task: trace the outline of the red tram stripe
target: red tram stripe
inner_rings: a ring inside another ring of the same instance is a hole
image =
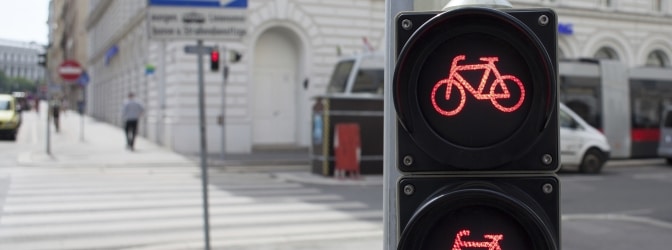
[[[631,138],[633,142],[658,142],[660,138],[660,129],[656,128],[649,128],[647,129],[632,129],[631,132]]]

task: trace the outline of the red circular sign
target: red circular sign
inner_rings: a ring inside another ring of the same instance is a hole
[[[72,82],[76,81],[80,76],[82,74],[83,70],[78,62],[73,60],[67,60],[62,63],[59,66],[57,70],[60,77],[64,80]]]

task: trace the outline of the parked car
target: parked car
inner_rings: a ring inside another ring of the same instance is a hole
[[[7,137],[11,140],[15,140],[17,132],[22,122],[20,108],[16,100],[16,98],[11,95],[7,94],[0,94],[0,133],[3,137]]]
[[[562,103],[559,106],[560,144],[561,163],[563,169],[578,168],[579,172],[595,174],[600,172],[605,162],[609,159],[610,151],[610,147],[606,138],[600,131],[591,126],[578,115]]]
[[[663,110],[661,118],[660,131],[660,136],[659,145],[657,151],[660,157],[666,158],[668,164],[672,165],[672,106],[666,106]]]

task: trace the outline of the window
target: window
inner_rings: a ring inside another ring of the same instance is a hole
[[[6,100],[0,100],[0,110],[10,110],[11,106],[10,108],[10,101]]]
[[[672,128],[672,111],[667,111],[667,113],[665,115],[664,127],[667,128]]]
[[[560,127],[565,128],[571,129],[575,129],[580,128],[579,124],[568,114],[566,113],[562,110],[560,110],[559,115],[559,117]]]
[[[645,64],[646,66],[655,67],[669,67],[670,65],[669,59],[667,55],[663,51],[659,50],[653,50],[647,57],[647,59]]]
[[[594,57],[597,59],[603,59],[618,60],[620,59],[618,55],[615,50],[609,47],[602,47],[595,53]]]
[[[347,86],[347,82],[351,72],[354,65],[354,60],[350,60],[348,61],[344,61],[339,63],[336,67],[332,75],[328,88],[327,93],[344,93]]]
[[[367,93],[380,94],[382,95],[383,91],[383,87],[384,69],[366,69],[364,68],[358,71],[352,90],[352,93]]]

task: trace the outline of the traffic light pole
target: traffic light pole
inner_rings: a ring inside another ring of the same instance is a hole
[[[224,60],[219,60],[223,62],[223,82],[221,86],[221,118],[220,122],[221,130],[221,141],[220,156],[223,161],[227,158],[225,156],[226,152],[226,119],[225,115],[226,103],[225,104],[226,98],[226,87],[228,80],[228,52],[226,46],[222,46],[220,55],[224,55]]]
[[[400,176],[400,174],[396,167],[397,162],[395,145],[397,132],[396,123],[396,112],[393,103],[393,98],[391,85],[393,77],[396,60],[394,26],[395,28],[395,16],[400,12],[409,10],[413,10],[413,6],[414,0],[394,0],[390,1],[386,1],[386,28],[385,79],[386,86],[384,89],[384,146],[383,150],[384,156],[384,169],[383,173],[384,177],[384,195],[383,199],[384,205],[384,233],[383,237],[384,241],[384,249],[388,250],[397,249],[397,238],[396,201],[397,191],[395,183]]]
[[[205,245],[206,250],[210,249],[209,217],[208,186],[208,177],[207,160],[206,156],[207,152],[205,117],[204,85],[203,53],[203,41],[199,39],[197,42],[197,46],[198,54],[197,52],[198,70],[198,89],[199,121],[200,143],[200,151],[201,173],[202,186],[203,208],[204,229]]]

